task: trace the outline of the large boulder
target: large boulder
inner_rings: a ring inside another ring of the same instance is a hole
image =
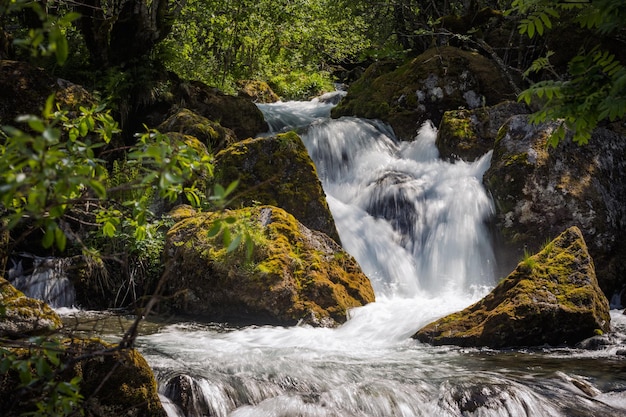
[[[210,120],[187,109],[179,109],[156,128],[161,132],[166,133],[172,132],[192,136],[196,138],[211,150],[211,152],[217,152],[222,149],[235,142],[237,139],[235,134],[231,129],[225,128],[218,123]]]
[[[62,322],[58,314],[42,301],[28,297],[14,287],[4,278],[0,278],[0,338],[19,338],[31,336],[48,334],[54,332],[62,327]]]
[[[87,416],[95,416],[110,417],[123,415],[133,417],[167,417],[158,395],[157,383],[153,373],[145,359],[136,349],[123,348],[95,339],[72,339],[66,342],[67,361],[72,361],[72,367],[65,372],[66,377],[80,376],[80,392],[86,399],[83,407]]]
[[[473,109],[484,106],[490,106],[515,97],[513,90],[497,66],[489,59],[477,53],[448,46],[429,50],[391,72],[384,72],[379,77],[367,73],[351,86],[346,97],[332,111],[332,117],[355,116],[382,120],[390,124],[399,138],[405,140],[413,140],[424,121],[431,120],[437,127],[445,111],[463,108]],[[377,65],[376,72],[381,72]]]
[[[282,208],[294,216],[308,228],[325,233],[339,243],[339,236],[314,164],[309,155],[300,137],[294,131],[274,136],[243,140],[218,153],[215,160],[215,180],[225,186],[235,180],[239,180],[235,198],[228,204],[231,208],[261,204],[272,205]]]
[[[572,226],[551,242],[540,252],[523,260],[511,274],[501,282],[493,291],[480,301],[460,312],[449,315],[430,324],[418,331],[413,337],[423,342],[438,345],[452,344],[462,346],[486,346],[496,348],[521,346],[560,345],[571,345],[610,329],[609,304],[598,285],[594,270],[594,265],[580,230]]]
[[[238,139],[246,139],[268,131],[268,126],[262,113],[249,97],[228,95],[215,88],[206,85],[197,81],[181,82],[173,94],[182,100],[183,106],[206,118],[217,122],[222,126],[231,129],[236,135]]]
[[[493,106],[479,108],[470,110],[465,109],[445,111],[437,133],[436,144],[442,158],[453,160],[459,159],[471,162],[482,156],[493,148],[500,128],[509,118],[515,115],[528,113],[525,105],[510,101],[506,101]]]
[[[57,382],[64,382],[78,385],[79,393],[84,399],[79,406],[83,416],[92,417],[166,417],[157,390],[157,385],[154,375],[142,355],[135,349],[121,348],[94,338],[86,339],[47,340],[47,347],[55,350],[47,354],[59,358],[59,363],[46,362],[51,369],[37,365],[37,374],[33,377],[40,378],[40,383],[45,383],[49,374],[55,377]],[[37,402],[46,401],[44,390],[51,387],[33,382],[28,391],[20,386],[20,376],[16,369],[10,368],[0,376],[0,414],[7,417],[16,417],[28,412],[41,416],[41,411],[37,412]],[[11,352],[17,360],[31,361],[35,362],[44,355],[39,355],[40,350],[34,349],[12,348]]]
[[[555,121],[538,125],[530,124],[528,115],[518,115],[509,119],[502,128],[495,144],[491,165],[483,179],[496,204],[495,228],[501,233],[502,241],[498,248],[507,248],[508,256],[501,256],[501,262],[512,268],[512,260],[521,258],[524,248],[534,253],[539,246],[570,226],[577,226],[581,229],[596,265],[596,271],[600,285],[607,295],[613,294],[626,284],[626,241],[623,237],[626,231],[626,184],[623,180],[626,176],[626,139],[616,132],[603,128],[596,129],[588,145],[579,146],[568,140],[555,148],[547,146],[547,139],[558,126]]]
[[[179,313],[200,315],[210,320],[228,320],[254,324],[276,324],[291,325],[302,322],[318,326],[332,326],[345,322],[349,309],[374,301],[374,293],[369,281],[353,258],[325,234],[310,230],[284,210],[270,205],[215,213],[194,214],[189,209],[181,208],[173,213],[174,218],[181,220],[168,231],[165,251],[168,294],[179,295],[168,303]],[[224,240],[224,232],[233,237],[237,235],[249,236],[249,240],[229,252],[230,239]],[[215,222],[222,222],[222,232],[212,237],[211,231]]]

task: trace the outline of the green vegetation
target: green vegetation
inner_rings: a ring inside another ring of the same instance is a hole
[[[520,95],[519,99],[529,104],[539,102],[541,107],[533,116],[533,122],[538,123],[547,120],[562,120],[563,124],[553,134],[548,144],[555,146],[566,138],[566,127],[573,132],[573,141],[579,144],[587,144],[593,130],[600,122],[607,120],[613,122],[626,116],[626,68],[624,64],[624,57],[618,58],[616,52],[623,49],[623,33],[626,20],[626,6],[622,0],[596,0],[585,3],[575,2],[556,2],[545,0],[514,0],[510,12],[526,16],[520,20],[519,31],[531,38],[553,28],[555,19],[568,19],[575,23],[583,30],[588,30],[589,35],[577,54],[570,59],[567,65],[567,73],[562,75],[556,74],[557,79],[542,80],[532,85]],[[529,68],[533,72],[550,68],[550,57],[555,53],[549,50],[545,57],[540,58]]]
[[[84,85],[94,94],[90,101],[61,107],[52,96],[15,120],[0,120],[0,271],[3,275],[7,256],[16,246],[40,241],[44,254],[81,255],[85,261],[83,275],[102,293],[113,289],[124,302],[136,302],[142,294],[133,294],[132,281],[139,275],[153,278],[152,286],[157,291],[163,266],[160,262],[166,230],[174,221],[154,208],[187,202],[199,210],[219,210],[229,203],[238,182],[207,188],[213,174],[213,159],[204,147],[231,140],[215,119],[198,127],[212,140],[202,144],[181,134],[167,135],[141,123],[161,105],[169,110],[188,101],[193,81],[199,81],[235,94],[239,80],[265,81],[284,99],[308,98],[331,88],[337,74],[347,80],[352,69],[378,62],[382,71],[431,47],[456,42],[494,56],[482,33],[491,18],[502,19],[503,15],[534,43],[558,31],[566,32],[572,22],[584,33],[580,49],[567,57],[565,67],[553,62],[559,51],[543,45],[530,68],[509,68],[510,72],[524,73],[527,88],[518,99],[535,107],[534,122],[556,119],[564,121],[549,143],[555,146],[572,130],[575,143],[586,143],[597,124],[621,120],[626,114],[626,70],[623,52],[626,6],[622,0],[596,0],[582,5],[548,0],[490,0],[453,1],[385,0],[374,2],[363,0],[186,0],[94,0],[41,2],[29,0],[0,0],[0,58],[31,62],[56,75]],[[21,354],[3,341],[0,351],[0,373],[18,375],[19,388],[33,397],[29,414],[67,415],[80,412],[79,375],[60,383],[60,341],[39,339]],[[252,233],[245,220],[214,215],[206,238],[221,238],[224,254],[254,256],[253,243],[262,244],[260,231]],[[301,253],[286,246],[284,259],[290,260],[300,289],[334,288],[334,283],[317,288],[311,281],[326,260],[301,259]],[[368,101],[364,111],[373,117],[389,114],[391,100]],[[103,263],[114,258],[127,281],[112,284]],[[137,327],[123,339],[123,347],[132,347]],[[0,318],[8,318],[7,303],[1,301]],[[258,264],[260,276],[276,267]],[[535,258],[527,256],[523,262],[534,271]],[[417,105],[415,95],[406,94],[408,106]],[[441,66],[433,55],[432,65]]]

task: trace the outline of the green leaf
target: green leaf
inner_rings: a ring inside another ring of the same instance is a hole
[[[227,248],[227,253],[228,253],[232,252],[238,248],[241,242],[242,238],[243,237],[239,234],[235,236],[235,237],[229,244]]]
[[[65,234],[62,229],[57,227],[54,232],[55,236],[55,240],[57,248],[62,252],[64,251],[66,247],[67,239]]]
[[[217,221],[214,221],[211,227],[207,233],[207,237],[210,238],[217,236],[220,232],[222,228],[222,224],[219,220],[215,220]]]
[[[111,237],[115,236],[116,231],[116,227],[110,221],[106,221],[108,222],[105,222],[102,228],[102,233],[103,231],[104,236]]]

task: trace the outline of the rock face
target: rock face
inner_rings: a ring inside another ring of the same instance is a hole
[[[282,208],[294,216],[308,228],[325,233],[339,243],[339,236],[314,164],[299,136],[291,132],[271,137],[243,140],[218,153],[215,162],[215,180],[225,186],[235,180],[239,180],[236,197],[230,204],[231,208],[261,204],[272,205]]]
[[[50,333],[61,328],[62,324],[60,317],[44,302],[26,296],[14,287],[4,278],[0,278],[0,337],[5,338],[18,338],[46,334]]]
[[[493,291],[480,301],[460,312],[452,314],[428,325],[417,332],[414,337],[423,342],[437,345],[452,344],[463,346],[486,346],[496,348],[520,346],[559,345],[565,344],[573,345],[582,340],[610,329],[609,303],[597,284],[593,263],[580,230],[572,226],[551,242],[540,252],[523,260],[511,274],[501,282]]]
[[[325,234],[310,230],[282,209],[268,206],[231,210],[221,214],[201,213],[184,218],[184,210],[177,210],[177,218],[182,218],[168,233],[165,250],[166,261],[173,262],[168,265],[168,293],[181,295],[170,304],[180,313],[201,315],[211,320],[230,320],[254,324],[277,324],[292,325],[300,321],[319,326],[332,326],[346,321],[348,309],[374,301],[374,294],[370,283],[354,259]],[[242,245],[230,253],[223,243],[224,231],[211,239],[208,233],[215,221],[221,221],[231,235],[246,233],[255,246]],[[230,217],[238,220],[231,225],[225,219]],[[252,250],[251,256],[246,256],[247,246]]]
[[[413,140],[418,130],[426,120],[431,120],[437,127],[445,111],[461,108],[475,108],[494,105],[508,99],[513,99],[515,95],[496,65],[484,56],[452,47],[447,46],[428,50],[395,70],[378,76],[366,73],[362,78],[351,86],[346,97],[332,112],[333,117],[352,116],[380,119],[390,124],[398,137],[403,140]]]
[[[612,294],[626,284],[626,242],[623,238],[626,228],[626,186],[623,180],[626,176],[626,140],[616,133],[604,128],[596,129],[589,144],[582,147],[567,141],[556,148],[547,147],[546,140],[557,126],[554,122],[533,126],[526,115],[518,115],[509,119],[502,129],[494,147],[491,166],[483,179],[496,204],[495,226],[503,234],[504,246],[517,248],[513,258],[519,259],[525,246],[533,253],[539,246],[570,226],[576,226],[581,229],[595,263],[598,280],[605,294]]]
[[[493,148],[500,128],[509,118],[515,115],[528,113],[524,104],[508,101],[489,107],[482,107],[471,110],[464,109],[447,111],[444,114],[438,130],[436,144],[442,158],[452,160],[459,159],[471,162],[482,156]]]

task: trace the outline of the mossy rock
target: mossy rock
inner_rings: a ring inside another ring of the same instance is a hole
[[[581,146],[571,142],[570,136],[555,149],[547,145],[548,138],[558,127],[558,123],[550,122],[537,125],[531,124],[528,115],[518,115],[510,118],[503,126],[495,143],[490,167],[484,175],[483,182],[493,198],[496,206],[495,226],[504,240],[498,248],[510,248],[512,256],[501,260],[511,268],[526,248],[532,252],[570,226],[578,226],[582,232],[596,265],[596,274],[601,287],[609,297],[626,285],[626,242],[623,238],[626,221],[626,183],[622,180],[626,172],[626,141],[624,136],[604,128],[598,128],[593,133],[589,145]]]
[[[175,95],[183,100],[184,106],[199,115],[216,122],[222,126],[232,130],[238,139],[246,139],[268,131],[268,126],[262,113],[250,98],[245,97],[228,95],[215,88],[210,87],[198,81],[183,82],[178,86]]]
[[[62,324],[61,320],[57,313],[42,301],[28,297],[14,287],[4,278],[0,278],[0,337],[7,338],[18,338],[39,335],[49,334],[61,328]]]
[[[95,339],[73,339],[67,343],[67,350],[71,353],[70,360],[74,357],[86,357],[73,365],[69,373],[73,376],[81,376],[80,391],[86,399],[84,406],[86,416],[110,416],[153,417],[166,416],[157,392],[157,383],[153,373],[143,356],[136,349],[117,349],[117,346]]]
[[[317,326],[333,326],[346,321],[349,309],[374,301],[374,294],[370,283],[355,260],[325,234],[310,230],[284,210],[269,205],[215,213],[202,213],[182,219],[167,234],[165,257],[169,263],[167,280],[168,294],[178,296],[167,303],[178,313],[199,315],[208,320],[231,321],[248,324],[270,324],[292,325],[301,322]],[[242,243],[235,251],[227,252],[228,239],[224,244],[224,229],[216,237],[209,237],[209,232],[216,221],[221,221],[231,237],[241,233],[250,236],[253,247]],[[232,223],[228,218],[236,219]]]
[[[272,90],[268,83],[256,80],[242,80],[237,83],[239,88],[238,95],[248,98],[256,103],[273,103],[279,101],[280,97]]]
[[[449,315],[426,326],[413,336],[422,342],[438,345],[452,344],[462,346],[486,346],[494,348],[549,345],[573,345],[600,332],[610,331],[610,319],[608,302],[598,285],[595,274],[594,265],[581,232],[577,227],[570,227],[538,253],[528,257],[488,295],[463,311]]]
[[[270,137],[243,140],[218,153],[215,160],[215,180],[225,186],[235,180],[239,181],[235,197],[228,205],[232,208],[262,204],[273,205],[284,209],[294,216],[308,228],[323,232],[339,243],[339,236],[314,164],[299,136],[294,131]]]
[[[235,142],[237,138],[234,132],[230,129],[224,128],[218,123],[210,120],[187,109],[181,109],[165,120],[157,129],[162,132],[174,132],[195,137],[206,146],[210,152],[217,152],[222,149]]]
[[[84,399],[80,406],[83,415],[87,417],[116,417],[120,416],[137,417],[167,417],[166,413],[162,406],[157,390],[157,383],[152,371],[142,355],[135,349],[123,349],[95,338],[86,339],[78,338],[60,340],[63,351],[59,356],[61,366],[66,368],[56,376],[59,381],[70,381],[78,376],[79,393]],[[15,401],[7,402],[0,400],[0,413],[5,417],[23,415],[22,413],[35,410],[34,402],[38,398],[31,395],[22,395],[15,390],[19,383],[19,375],[11,370],[0,378],[0,398],[11,398]],[[19,358],[27,359],[30,353],[27,349],[12,349]]]
[[[35,67],[25,62],[6,60],[0,60],[0,109],[0,125],[9,124],[13,125],[17,116],[24,114],[31,114],[40,115],[49,96],[54,95],[55,101],[63,109],[77,112],[80,106],[89,107],[95,103],[95,99],[82,87],[64,80],[54,78],[41,68]]]
[[[526,107],[522,104],[508,101],[489,107],[483,107],[471,110],[466,109],[446,111],[444,114],[438,130],[436,143],[441,157],[445,159],[471,161],[475,160],[483,155],[493,148],[499,130],[506,120],[514,115],[527,113]]]
[[[332,110],[332,117],[351,116],[380,119],[390,124],[398,137],[403,140],[413,140],[424,121],[430,120],[438,127],[445,111],[466,108],[472,109],[484,106],[490,106],[515,97],[511,87],[496,65],[487,58],[477,53],[448,46],[429,50],[394,70],[375,77],[367,72],[363,78],[352,85],[343,101]]]

